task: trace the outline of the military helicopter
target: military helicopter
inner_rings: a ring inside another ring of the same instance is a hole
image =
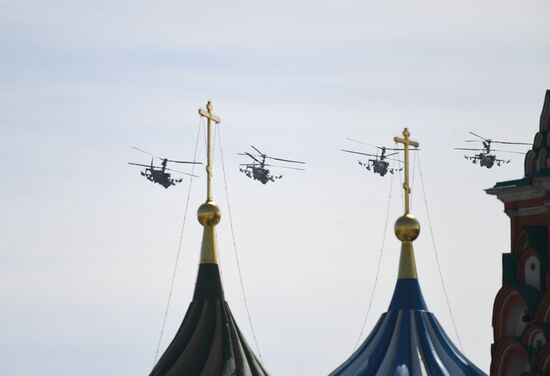
[[[134,149],[149,155],[152,157],[150,165],[128,162],[128,164],[138,166],[146,167],[145,171],[141,171],[141,175],[150,181],[162,185],[165,189],[178,183],[182,182],[183,178],[177,179],[172,178],[170,173],[165,171],[170,171],[190,176],[197,177],[196,175],[167,168],[167,162],[186,164],[202,164],[199,162],[177,161],[159,157],[146,151],[133,146]],[[161,166],[154,166],[153,162],[155,158],[161,160]]]
[[[394,148],[390,148],[383,146],[374,146],[358,140],[347,138],[348,140],[377,148],[377,154],[366,153],[360,152],[344,149],[339,149],[344,152],[374,157],[374,159],[370,159],[366,162],[359,160],[358,164],[366,168],[366,169],[381,176],[385,176],[389,172],[392,174],[397,171],[397,172],[402,170],[402,168],[390,168],[388,160],[403,162],[396,159],[388,158],[388,157],[396,155],[398,151],[404,150],[405,149]],[[387,155],[385,152],[389,150],[390,151],[396,151]],[[378,154],[378,150],[380,150],[380,154]]]
[[[493,143],[511,145],[532,145],[528,143],[513,142],[499,141],[485,138],[471,131],[469,133],[474,136],[479,138],[479,140],[465,140],[465,142],[481,142],[483,147],[481,148],[453,148],[456,150],[476,151],[479,153],[472,155],[464,155],[465,159],[471,160],[474,165],[479,161],[480,167],[492,168],[495,164],[499,166],[510,163],[510,160],[500,159],[492,152],[503,152],[519,154],[525,154],[525,153],[516,151],[504,150],[491,149],[491,144]]]
[[[279,158],[269,156],[261,152],[256,147],[251,145],[251,146],[259,155],[255,156],[248,152],[240,153],[238,155],[246,155],[252,159],[252,163],[245,163],[240,165],[245,167],[240,169],[240,171],[250,178],[257,180],[264,184],[268,183],[269,181],[273,182],[283,177],[283,175],[274,175],[270,174],[270,170],[265,167],[276,167],[303,171],[306,169],[287,166],[285,166],[266,164],[266,159],[270,159],[283,162],[305,164],[305,162]]]

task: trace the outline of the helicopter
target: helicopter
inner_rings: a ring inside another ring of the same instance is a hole
[[[253,160],[252,163],[245,163],[240,165],[245,167],[238,169],[247,176],[264,184],[268,183],[269,181],[273,182],[283,177],[283,175],[274,175],[270,174],[270,170],[265,167],[277,167],[298,170],[303,171],[306,169],[287,166],[285,166],[266,164],[266,159],[270,159],[278,161],[301,164],[305,164],[305,162],[279,158],[269,156],[263,153],[257,148],[251,145],[251,146],[259,155],[255,156],[248,152],[240,153],[238,155],[245,155],[249,157]]]
[[[494,165],[499,166],[510,163],[510,160],[500,159],[492,152],[503,152],[519,154],[525,154],[525,153],[516,151],[504,150],[491,149],[491,144],[494,143],[510,145],[532,145],[527,143],[500,141],[485,138],[471,131],[469,133],[474,136],[479,138],[479,140],[465,140],[465,142],[482,142],[482,148],[453,148],[456,150],[476,151],[479,153],[472,155],[464,155],[465,159],[471,160],[474,165],[479,161],[480,167],[492,168]]]
[[[390,148],[383,146],[377,146],[371,145],[361,141],[349,138],[347,138],[348,140],[366,145],[375,147],[381,151],[379,155],[377,150],[377,154],[373,154],[360,152],[344,149],[339,149],[344,152],[374,157],[374,159],[368,159],[367,163],[360,160],[358,161],[359,165],[364,167],[368,170],[374,173],[378,174],[383,177],[389,172],[392,174],[402,170],[402,168],[390,168],[388,160],[400,162],[402,161],[394,159],[388,157],[396,155],[398,151],[404,150],[405,149],[394,148]],[[390,151],[395,151],[395,152],[388,154],[385,153],[389,150]]]
[[[145,171],[141,171],[141,175],[151,182],[160,184],[162,186],[167,189],[167,188],[183,181],[183,178],[176,179],[172,178],[170,173],[165,171],[170,171],[194,177],[199,177],[192,174],[167,168],[167,162],[187,164],[202,164],[199,162],[177,161],[159,157],[146,151],[133,146],[134,149],[149,155],[152,157],[150,165],[128,162],[128,164],[138,166],[146,167]],[[161,166],[154,166],[153,162],[155,158],[161,160]]]

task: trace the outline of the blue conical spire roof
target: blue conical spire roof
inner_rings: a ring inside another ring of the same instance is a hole
[[[330,374],[330,376],[356,376],[379,375],[387,376],[392,375],[400,376],[419,375],[450,375],[454,376],[465,375],[486,375],[465,357],[449,338],[435,316],[427,309],[418,280],[414,278],[404,278],[397,281],[392,300],[387,312],[383,313],[371,333],[351,357]]]
[[[368,337],[346,361],[330,374],[330,376],[368,376],[372,375],[389,376],[438,375],[461,376],[486,375],[464,356],[447,335],[434,314],[428,311],[417,276],[413,242],[420,233],[420,223],[409,211],[408,160],[408,145],[417,147],[418,143],[410,140],[408,129],[403,130],[403,138],[395,138],[396,142],[404,143],[405,154],[405,182],[403,186],[405,190],[405,214],[395,222],[395,234],[402,243],[398,277],[391,302],[387,311],[383,313]]]

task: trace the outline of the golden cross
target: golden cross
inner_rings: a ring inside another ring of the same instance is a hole
[[[207,118],[207,163],[206,167],[207,175],[207,201],[212,201],[211,189],[212,167],[212,142],[211,123],[212,121],[217,124],[221,123],[221,119],[216,115],[212,114],[212,105],[210,101],[208,101],[206,106],[206,110],[202,109],[202,108],[198,110],[199,115]]]
[[[409,184],[409,145],[417,148],[419,145],[419,143],[409,139],[410,134],[408,128],[404,128],[403,133],[403,138],[394,137],[394,141],[397,143],[402,143],[404,146],[404,163],[405,177],[403,185],[405,192],[405,214],[409,214],[410,210],[409,205],[409,197],[411,190]]]

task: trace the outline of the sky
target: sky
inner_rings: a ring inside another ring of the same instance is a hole
[[[206,199],[205,172],[168,190],[146,181],[128,162],[150,163],[149,157],[132,149],[132,145],[169,158],[193,160],[198,135],[197,159],[205,161],[205,150],[197,109],[211,100],[222,121],[216,137],[213,193],[223,212],[218,237],[224,287],[232,311],[249,344],[254,344],[242,295],[231,231],[231,222],[251,316],[264,365],[275,375],[326,375],[352,354],[374,290],[363,340],[388,305],[395,282],[400,244],[392,233],[393,222],[403,212],[398,175],[381,178],[359,167],[356,156],[340,152],[341,147],[371,153],[374,149],[345,140],[349,137],[389,147],[406,126],[421,146],[422,178],[415,162],[412,208],[423,228],[415,245],[419,278],[428,305],[453,340],[457,341],[439,275],[432,239],[435,243],[454,319],[465,355],[487,372],[490,361],[492,303],[501,283],[501,254],[510,248],[509,221],[500,202],[483,191],[498,182],[523,177],[523,158],[513,155],[511,164],[488,170],[472,165],[453,147],[463,147],[469,130],[496,140],[531,142],[536,132],[545,92],[550,86],[550,4],[546,1],[340,1],[235,1],[231,2],[0,0],[0,156],[4,162],[0,198],[0,318],[0,373],[12,375],[147,375],[153,366],[184,220],[181,251],[161,347],[161,353],[175,334],[191,299],[198,262],[202,228],[195,219],[197,207]],[[250,150],[250,144],[273,156],[306,161],[306,172],[278,170],[285,178],[264,186],[239,173],[238,164],[247,161],[236,153]],[[373,287],[380,253],[380,274],[375,291]]]

